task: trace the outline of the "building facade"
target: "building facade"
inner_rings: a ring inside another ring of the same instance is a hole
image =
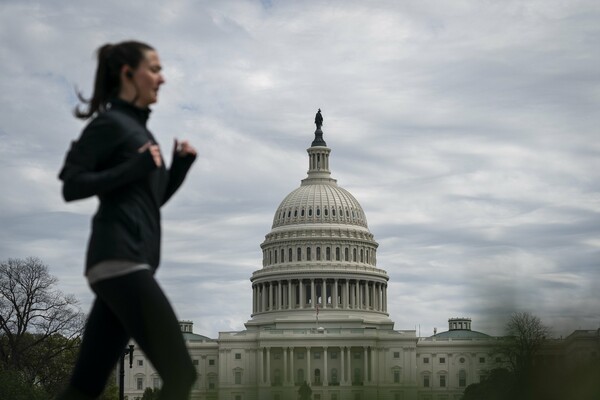
[[[424,338],[418,337],[415,330],[395,330],[387,309],[389,278],[385,270],[377,266],[377,243],[368,228],[366,217],[358,201],[331,177],[329,149],[318,124],[314,140],[308,150],[308,174],[299,187],[285,197],[275,212],[272,228],[261,245],[263,258],[262,265],[251,277],[252,313],[244,331],[220,332],[217,340],[194,334],[191,321],[182,321],[182,331],[199,375],[191,399],[256,400],[278,400],[297,399],[300,385],[305,382],[311,387],[313,400],[365,400],[378,399],[401,400],[459,400],[467,385],[478,382],[485,373],[503,361],[492,352],[497,339],[471,329],[471,319],[451,317],[447,331]],[[130,400],[141,398],[146,387],[160,387],[160,379],[141,352],[136,352],[132,369],[126,369],[125,392]],[[574,337],[569,343],[576,347],[579,343]]]

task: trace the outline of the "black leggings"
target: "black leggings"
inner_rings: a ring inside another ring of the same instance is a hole
[[[178,321],[170,304],[149,270],[142,270],[119,277],[100,281],[92,285],[92,289],[97,296],[87,322],[79,355],[68,389],[59,399],[95,399],[101,394],[111,373],[124,350],[130,338],[134,339],[161,377],[163,382],[160,399],[177,400],[187,400],[192,386],[196,378],[196,371],[189,356]]]

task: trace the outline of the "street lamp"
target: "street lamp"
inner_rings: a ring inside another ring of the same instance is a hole
[[[125,356],[129,353],[129,367],[132,368],[133,363],[133,359],[134,345],[129,345],[128,348],[125,348],[120,358],[119,384],[119,400],[124,400],[124,370]]]

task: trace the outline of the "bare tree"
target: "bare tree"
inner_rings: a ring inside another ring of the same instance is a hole
[[[501,350],[509,363],[512,370],[518,376],[528,374],[531,369],[535,357],[546,340],[549,336],[549,328],[541,323],[540,318],[528,312],[515,312],[510,318],[506,326],[506,339],[504,345]]]
[[[84,314],[79,310],[77,300],[71,295],[65,295],[56,288],[57,278],[49,274],[47,266],[38,258],[30,257],[25,259],[9,259],[0,263],[0,368],[15,370],[23,373],[30,384],[44,384],[44,379],[49,379],[48,372],[57,372],[48,367],[55,360],[64,362],[65,355],[71,353],[77,348],[84,323]]]

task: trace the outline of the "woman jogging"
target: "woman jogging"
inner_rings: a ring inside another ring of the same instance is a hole
[[[79,98],[89,106],[84,110],[77,108],[74,114],[79,118],[91,120],[69,150],[59,177],[63,182],[63,196],[67,202],[94,196],[99,197],[99,207],[92,221],[92,230],[87,252],[85,275],[96,297],[87,321],[78,358],[68,387],[59,399],[95,399],[101,394],[111,373],[130,338],[134,339],[159,373],[163,381],[160,400],[187,400],[196,374],[172,307],[153,277],[159,264],[161,234],[160,209],[180,186],[196,156],[196,151],[187,141],[179,142],[175,139],[171,167],[166,170],[159,147],[146,125],[150,112],[149,105],[156,102],[159,89],[164,82],[158,53],[147,44],[133,41],[103,45],[98,51],[98,63],[92,99]]]

